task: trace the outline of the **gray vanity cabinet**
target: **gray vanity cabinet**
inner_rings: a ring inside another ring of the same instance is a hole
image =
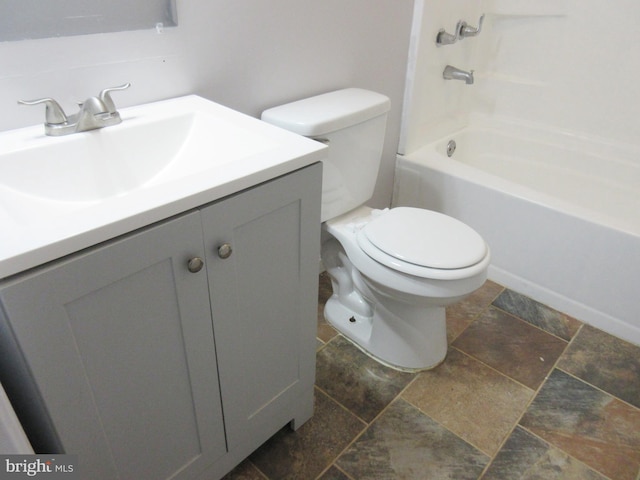
[[[316,164],[163,222],[0,283],[0,338],[2,379],[13,393],[28,431],[45,449],[75,453],[84,479],[182,479],[219,477],[291,420],[297,426],[312,415],[319,228],[320,164]]]
[[[319,207],[320,183],[301,182],[293,176],[286,176],[277,181],[242,193],[202,210],[203,225],[206,239],[208,279],[213,309],[213,321],[228,446],[231,450],[237,447],[251,451],[288,421],[301,424],[312,415],[314,373],[315,361],[315,332],[317,325],[315,321],[299,320],[317,316],[317,287],[320,229]]]
[[[187,258],[204,255],[199,213],[195,211],[22,276],[3,287],[0,293],[4,310],[49,418],[31,419],[26,432],[36,435],[47,421],[51,421],[55,444],[49,439],[34,447],[77,454],[83,478],[102,479],[165,479],[185,468],[185,479],[189,469],[200,470],[208,460],[225,454],[225,444],[222,413],[219,399],[214,342],[209,310],[208,289],[204,271],[198,276],[185,269]]]

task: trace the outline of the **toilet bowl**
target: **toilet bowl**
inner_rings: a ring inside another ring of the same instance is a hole
[[[447,349],[445,307],[459,301],[484,284],[490,259],[489,249],[481,237],[468,226],[450,217],[427,210],[402,207],[382,211],[361,207],[323,224],[322,261],[331,279],[334,293],[325,305],[325,318],[339,331],[352,340],[364,351],[387,365],[403,370],[419,370],[433,368],[445,358]]]
[[[436,212],[408,207],[374,210],[364,205],[372,196],[380,163],[390,101],[385,95],[357,88],[348,88],[274,107],[263,112],[262,120],[316,140],[328,145],[328,156],[323,162],[323,183],[321,217],[323,221],[321,259],[332,281],[333,294],[326,304],[324,313],[329,322],[361,349],[383,363],[401,370],[420,370],[435,367],[445,358],[447,349],[445,307],[464,298],[484,283],[490,259],[489,249],[479,234],[461,222]]]

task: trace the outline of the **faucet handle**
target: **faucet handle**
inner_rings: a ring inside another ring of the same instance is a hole
[[[478,26],[477,28],[471,27],[465,22],[460,23],[458,29],[458,34],[460,38],[464,38],[471,37],[478,35],[481,31],[485,14],[482,14],[479,19]]]
[[[107,88],[101,91],[98,96],[99,100],[103,103],[106,108],[107,112],[113,114],[117,111],[114,103],[111,97],[110,92],[115,91],[124,90],[130,87],[132,83],[127,83],[122,85],[114,87]]]
[[[67,117],[59,103],[51,98],[41,98],[43,99],[29,100],[18,100],[18,104],[25,105],[36,105],[44,103],[46,105],[45,116],[45,123],[51,125],[63,124],[67,122]]]
[[[456,43],[460,37],[460,33],[463,25],[465,23],[459,20],[455,28],[455,34],[451,34],[445,31],[445,29],[440,29],[437,34],[436,39],[436,43],[438,46],[443,45],[447,45]]]

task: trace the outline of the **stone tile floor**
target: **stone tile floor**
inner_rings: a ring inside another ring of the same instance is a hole
[[[399,372],[376,363],[339,334],[322,319],[322,306],[331,293],[331,285],[324,274],[320,280],[315,416],[295,433],[286,426],[227,476],[225,480],[317,479],[322,480],[463,479],[504,480],[525,479],[640,480],[640,348],[589,326],[490,281],[472,296],[447,311],[449,352],[445,362],[433,370],[414,374]]]

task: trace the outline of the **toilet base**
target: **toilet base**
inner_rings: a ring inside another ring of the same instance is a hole
[[[333,295],[325,304],[324,315],[329,323],[364,352],[379,362],[397,370],[413,372],[432,369],[444,361],[447,351],[445,307],[401,305],[401,318],[384,306],[379,304],[372,306],[373,315],[368,316],[357,313],[343,304],[337,295]],[[396,311],[399,305],[393,305]]]

